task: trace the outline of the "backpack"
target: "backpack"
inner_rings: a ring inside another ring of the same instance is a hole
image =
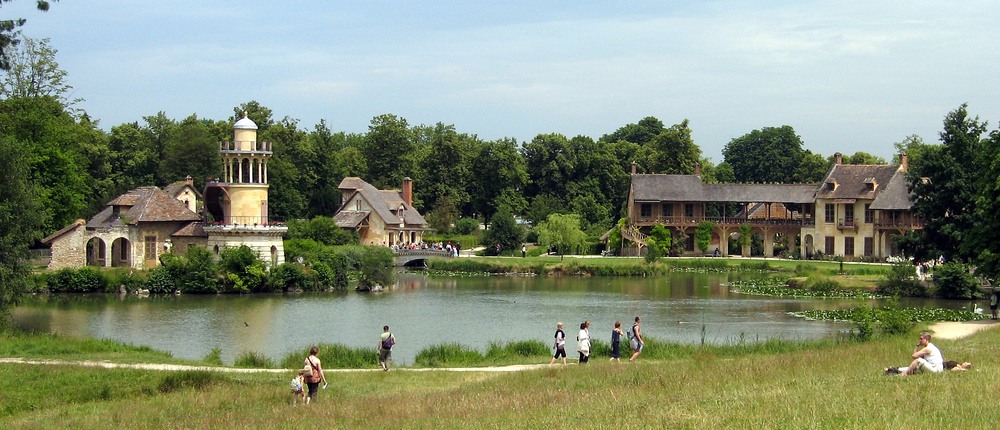
[[[295,392],[302,391],[302,384],[299,378],[297,377],[293,377],[290,384],[290,389]]]
[[[391,349],[391,348],[395,343],[394,337],[390,332],[390,334],[387,338],[382,341],[382,347],[385,349]]]
[[[635,326],[631,326],[633,327],[627,332],[627,337],[630,341],[634,339],[635,339]]]

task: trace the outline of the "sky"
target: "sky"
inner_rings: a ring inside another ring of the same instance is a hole
[[[23,36],[48,39],[80,102],[79,106],[105,130],[161,112],[178,121],[192,114],[215,120],[228,119],[237,105],[254,100],[271,109],[275,118],[291,117],[306,131],[323,119],[334,132],[366,133],[374,116],[389,113],[406,119],[410,125],[444,123],[485,140],[512,137],[523,143],[544,132],[596,138],[652,115],[668,126],[689,119],[695,143],[717,164],[728,141],[763,127],[793,126],[808,150],[825,155],[863,151],[891,160],[895,144],[914,134],[936,143],[946,114],[964,104],[994,131],[1000,118],[1000,50],[988,47],[1000,39],[1000,8],[988,1],[662,1],[658,2],[452,1],[229,1],[60,0],[43,14],[32,0],[18,0],[0,5],[0,16],[27,18]]]

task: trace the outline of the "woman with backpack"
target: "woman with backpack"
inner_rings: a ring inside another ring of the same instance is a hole
[[[316,398],[320,382],[327,383],[322,368],[321,361],[318,356],[318,346],[313,346],[310,350],[309,356],[305,360],[303,370],[305,374],[305,379],[308,389],[308,396],[305,400],[305,404],[310,404],[310,402]]]
[[[380,364],[384,371],[388,371],[387,361],[391,359],[391,349],[395,342],[394,335],[389,330],[389,326],[385,325],[383,328],[383,332],[380,337],[377,348],[377,352]]]

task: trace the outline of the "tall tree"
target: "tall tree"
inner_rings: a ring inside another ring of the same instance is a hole
[[[160,163],[159,176],[167,183],[182,180],[189,175],[194,179],[197,187],[204,186],[206,177],[221,177],[222,163],[218,150],[218,141],[217,134],[212,131],[215,127],[213,121],[200,119],[195,115],[191,115],[178,124],[175,131],[170,134],[165,144],[163,157]]]
[[[258,128],[258,138],[262,135],[275,124],[272,110],[252,99],[251,101],[243,103],[233,108],[234,114],[230,119],[230,126],[239,120],[246,116],[256,124]]]
[[[114,188],[112,194],[118,194],[139,186],[157,184],[156,178],[157,166],[160,159],[150,139],[150,134],[143,132],[138,123],[134,122],[112,127],[109,138],[109,142],[111,173],[110,177]]]
[[[523,237],[523,229],[516,222],[509,208],[501,207],[499,211],[494,216],[490,225],[483,238],[483,244],[487,247],[487,252],[496,255],[498,244],[500,253],[516,249],[521,245]]]
[[[523,146],[522,151],[526,164],[526,168],[531,181],[526,188],[526,194],[529,199],[542,194],[559,195],[566,196],[566,185],[572,181],[576,162],[576,155],[567,138],[560,134],[540,134]]]
[[[765,127],[759,130],[754,130],[747,134],[733,139],[726,145],[723,151],[725,162],[732,166],[737,182],[773,183],[785,183],[793,181],[793,173],[799,165],[803,154],[802,141],[791,126],[786,125],[779,127]]]
[[[0,70],[8,70],[10,63],[8,53],[9,49],[15,47],[19,44],[20,28],[26,23],[26,19],[22,18],[16,19],[0,19]],[[49,2],[44,0],[36,0],[36,6],[39,11],[49,11]],[[0,0],[0,6],[11,1],[13,0]]]
[[[607,143],[613,143],[621,141],[630,142],[641,146],[648,143],[665,130],[664,124],[657,118],[650,116],[644,118],[637,123],[625,125],[614,132],[601,137],[600,141]]]
[[[338,187],[339,183],[346,175],[342,165],[340,155],[345,145],[345,136],[343,132],[333,134],[328,127],[325,120],[321,120],[308,135],[314,150],[313,168],[316,176],[316,182],[309,197],[308,215],[313,217],[323,215],[330,216],[337,210],[341,203],[341,196]]]
[[[689,126],[689,122],[685,119],[681,123],[673,125],[656,136],[646,145],[649,156],[647,164],[650,172],[665,174],[692,174],[701,157],[701,149],[694,143]]]
[[[791,178],[791,182],[808,184],[809,183],[817,183],[823,180],[834,161],[825,159],[819,154],[813,153],[807,149],[803,153],[799,163],[796,167]]]
[[[983,147],[979,154],[981,161],[977,164],[982,167],[976,182],[977,187],[975,217],[977,221],[973,225],[973,229],[968,236],[967,246],[968,254],[973,255],[977,268],[975,274],[985,276],[994,280],[1000,280],[1000,228],[1000,164],[1000,129],[990,133],[989,139],[983,140]]]
[[[37,39],[27,38],[8,54],[8,67],[7,72],[0,81],[0,97],[13,98],[41,97],[48,96],[55,97],[69,112],[75,112],[74,105],[82,101],[82,98],[70,98],[74,88],[66,81],[68,73],[60,67],[55,58],[58,51],[50,46],[49,39]]]
[[[1,189],[0,196],[0,319],[9,307],[17,303],[19,297],[29,283],[30,269],[28,262],[28,248],[33,241],[41,238],[40,231],[42,218],[37,215],[41,210],[37,198],[38,192],[29,180],[29,158],[26,148],[14,138],[0,135],[0,178]]]
[[[429,146],[429,150],[420,161],[421,166],[419,180],[416,184],[414,194],[418,195],[423,208],[427,210],[432,210],[442,205],[447,206],[444,210],[457,213],[458,208],[467,204],[470,199],[466,183],[468,178],[469,166],[468,160],[470,150],[469,137],[456,132],[454,125],[446,125],[439,122],[431,129]]]
[[[268,210],[277,219],[295,219],[307,217],[308,198],[314,191],[317,178],[314,161],[317,155],[312,140],[308,138],[308,134],[298,129],[298,120],[287,117],[273,125],[263,134],[258,134],[259,139],[271,142],[274,153],[269,165],[269,184],[271,188],[269,195]]]
[[[479,143],[474,155],[471,159],[468,182],[470,191],[470,204],[467,214],[481,214],[487,222],[502,206],[507,206],[509,210],[515,213],[522,213],[528,205],[522,193],[528,181],[526,162],[517,149],[517,141],[511,138]]]
[[[975,212],[975,203],[981,170],[977,168],[976,160],[984,145],[981,141],[981,136],[986,130],[986,122],[980,122],[978,117],[970,118],[965,103],[950,113],[944,118],[944,130],[939,134],[942,145],[924,157],[908,176],[909,185],[915,197],[912,209],[914,214],[924,222],[924,228],[920,234],[923,239],[921,248],[907,250],[910,254],[922,259],[944,256],[948,260],[971,261],[978,253],[962,244],[971,243],[970,235],[979,221]]]
[[[367,163],[367,181],[378,188],[399,187],[404,177],[409,177],[414,174],[415,166],[413,155],[415,147],[406,119],[390,114],[383,114],[372,119],[361,150]]]

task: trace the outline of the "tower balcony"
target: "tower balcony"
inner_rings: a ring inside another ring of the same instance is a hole
[[[257,154],[272,155],[272,146],[271,142],[265,141],[235,141],[231,142],[227,141],[219,142],[219,150],[220,154]]]

